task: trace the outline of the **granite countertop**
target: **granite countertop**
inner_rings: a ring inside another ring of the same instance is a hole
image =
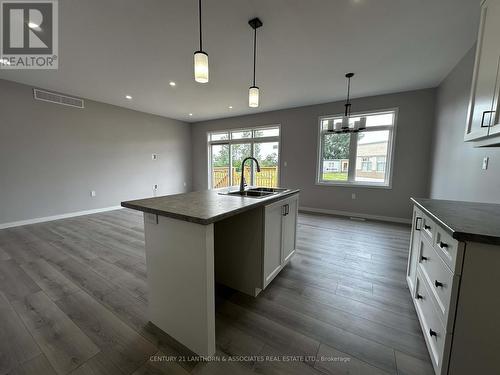
[[[128,208],[145,212],[201,224],[207,225],[237,214],[263,205],[266,205],[294,194],[300,193],[298,189],[290,189],[278,194],[260,198],[254,198],[223,195],[219,194],[220,190],[208,190],[151,198],[121,202],[122,206]]]
[[[500,204],[494,204],[441,200],[417,198],[411,198],[412,201],[429,216],[438,223],[456,239],[465,242],[469,241],[500,245]]]

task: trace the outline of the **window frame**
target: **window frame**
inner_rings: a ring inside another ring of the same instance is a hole
[[[386,161],[385,179],[384,183],[361,181],[355,181],[357,148],[358,144],[358,133],[351,133],[349,149],[348,181],[326,181],[322,180],[323,158],[322,159],[324,145],[323,138],[324,134],[332,134],[322,131],[322,120],[342,117],[343,113],[331,115],[323,115],[318,118],[317,156],[316,175],[316,179],[315,184],[322,186],[347,187],[379,188],[382,189],[392,189],[393,170],[395,150],[395,144],[397,128],[399,107],[381,109],[352,113],[350,117],[357,117],[367,115],[374,115],[392,112],[394,113],[393,126],[385,125],[367,127],[363,132],[379,131],[388,130],[389,132]]]
[[[233,169],[231,144],[250,144],[252,157],[254,154],[254,147],[255,143],[278,142],[278,159],[277,163],[278,167],[277,176],[277,180],[278,186],[281,186],[281,124],[270,124],[266,125],[243,127],[206,131],[207,149],[207,158],[208,164],[207,168],[208,190],[220,190],[233,188],[238,185],[232,185],[220,188],[212,188],[212,154],[211,149],[212,145],[229,145],[229,172],[228,170],[229,181],[233,181],[232,169]],[[269,129],[271,128],[278,128],[279,132],[278,136],[264,137],[254,137],[254,131]],[[244,131],[249,129],[253,135],[249,138],[244,138],[232,139],[232,132]],[[213,133],[222,133],[227,131],[229,139],[223,140],[210,141],[210,135]],[[254,168],[251,168],[251,180],[254,181]]]

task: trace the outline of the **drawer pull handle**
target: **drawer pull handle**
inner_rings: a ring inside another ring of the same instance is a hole
[[[431,336],[437,337],[437,332],[431,329],[429,329],[429,333],[431,337],[433,337]]]
[[[441,241],[439,243],[440,248],[448,248],[448,244],[445,243]]]
[[[419,231],[421,230],[421,226],[418,224],[421,223],[422,219],[421,217],[416,217],[415,226],[415,230]]]
[[[491,114],[495,113],[497,111],[484,111],[482,114],[481,128],[486,127],[490,127],[491,125],[491,118],[492,116],[490,115],[490,119],[488,125],[484,125],[485,117],[486,114]]]
[[[440,281],[435,280],[435,283],[434,283],[436,287],[443,287],[443,283],[439,282]]]
[[[421,258],[420,256],[421,261],[428,261],[428,257],[422,255]]]
[[[424,225],[424,229],[429,230],[431,229],[431,226],[427,225]]]
[[[417,293],[415,297],[418,301],[418,299],[423,299],[423,296],[422,295]]]

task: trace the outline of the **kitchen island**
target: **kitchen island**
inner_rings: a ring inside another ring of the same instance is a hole
[[[431,199],[411,198],[414,205],[412,230],[407,269],[407,282],[434,368],[436,374],[500,374],[497,339],[500,335],[500,326],[498,322],[498,312],[500,308],[500,300],[497,296],[500,283],[500,206],[495,204]]]
[[[210,190],[123,202],[121,206],[144,212],[144,218],[149,306],[149,317],[151,322],[198,355],[208,356],[215,354],[215,302],[214,289],[215,281],[255,297],[264,289],[289,261],[295,250],[299,190],[285,189],[276,189],[276,191],[254,196],[230,195],[224,192]]]

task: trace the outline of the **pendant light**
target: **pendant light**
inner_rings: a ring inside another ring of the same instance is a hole
[[[259,87],[257,87],[255,82],[256,62],[256,32],[257,28],[261,27],[263,24],[259,18],[255,18],[249,21],[249,25],[251,26],[254,31],[253,57],[253,85],[249,89],[249,106],[254,108],[259,106]]]
[[[347,95],[346,102],[344,105],[345,109],[344,114],[341,121],[335,122],[331,121],[328,125],[328,131],[332,132],[333,131],[338,133],[343,132],[343,133],[356,132],[361,131],[366,129],[366,117],[360,117],[360,119],[356,121],[351,121],[351,107],[352,105],[350,101],[351,79],[354,75],[354,73],[348,73],[344,76],[347,78]]]
[[[194,73],[195,81],[201,83],[208,83],[209,79],[208,54],[203,51],[202,44],[202,17],[201,0],[198,0],[199,4],[199,46],[200,46],[199,50],[194,53]]]
[[[343,131],[348,130],[349,126],[349,121],[351,112],[350,91],[351,83],[351,79],[354,75],[354,73],[348,73],[344,76],[346,77],[348,81],[347,88],[347,97],[345,105],[344,104],[345,110],[344,115],[342,119],[342,123],[341,127]]]

